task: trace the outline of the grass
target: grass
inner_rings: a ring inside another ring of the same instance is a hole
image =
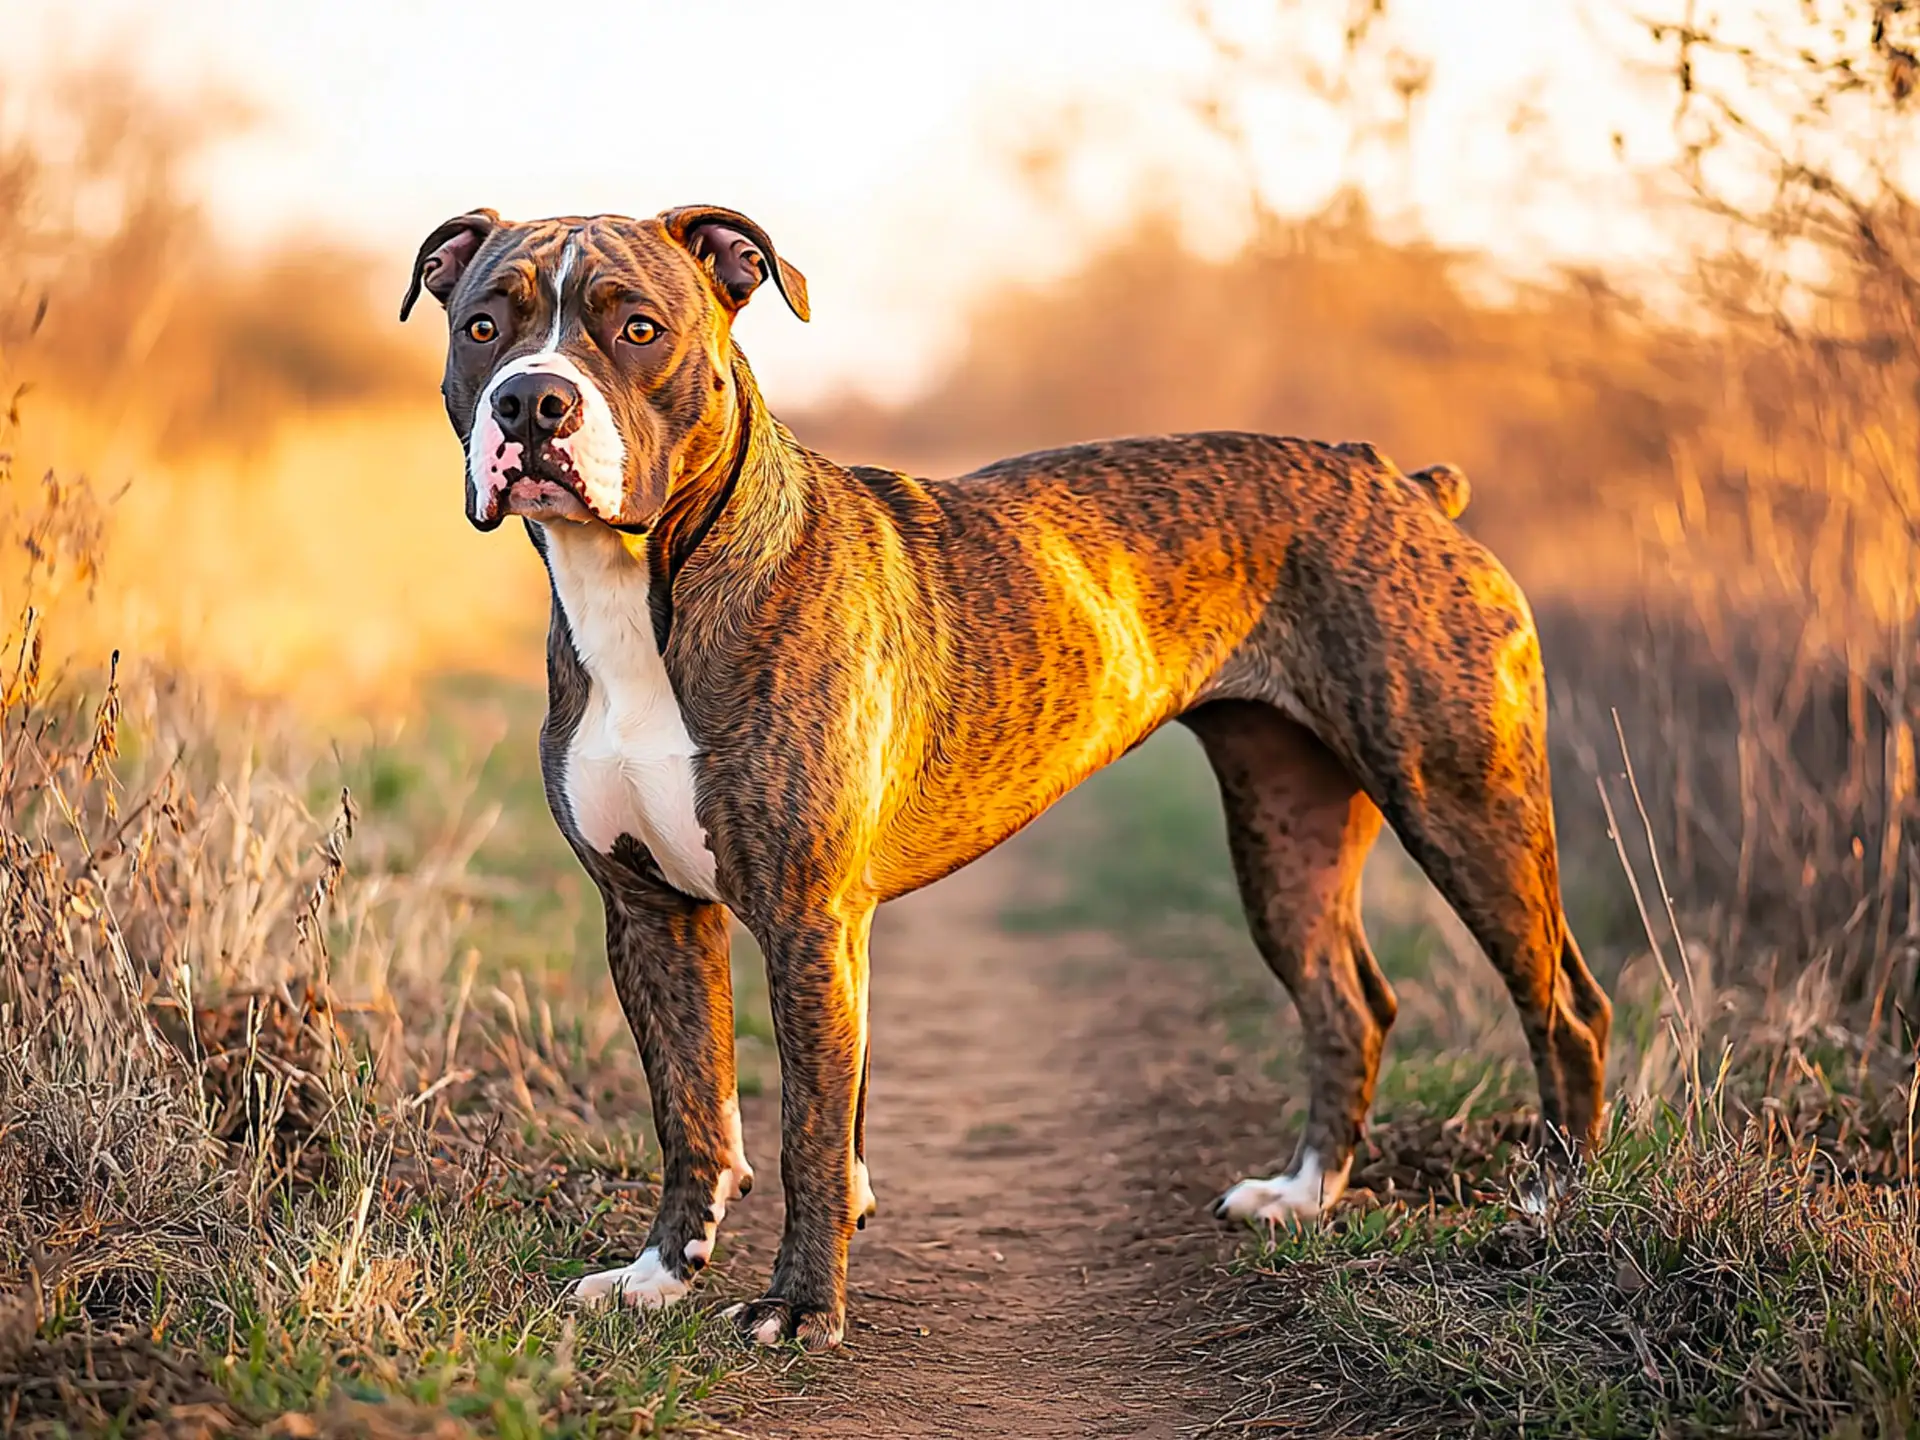
[[[563,1298],[572,1278],[638,1251],[656,1192],[641,1076],[611,997],[579,986],[573,960],[533,972],[480,946],[579,903],[538,889],[539,863],[514,839],[513,786],[469,796],[501,811],[486,834],[449,812],[423,825],[464,757],[438,742],[298,764],[296,739],[275,738],[274,773],[303,783],[241,791],[231,754],[183,764],[111,767],[109,707],[98,693],[17,704],[7,715],[8,755],[37,762],[8,769],[7,923],[0,1024],[0,1283],[29,1318],[0,1342],[0,1404],[9,1434],[118,1433],[199,1404],[222,1426],[347,1434],[418,1411],[493,1435],[654,1433],[726,1407],[721,1381],[742,1359],[728,1330],[691,1311],[668,1318],[582,1317]],[[328,831],[306,809],[305,794],[330,790],[340,767],[367,777],[368,806]],[[512,874],[528,889],[497,908],[485,899]],[[129,705],[144,682],[123,675],[119,700]]]
[[[1403,1000],[1350,1202],[1324,1227],[1254,1234],[1194,1344],[1208,1365],[1248,1379],[1242,1402],[1220,1425],[1323,1435],[1907,1435],[1920,1428],[1920,1190],[1914,1186],[1914,1054],[1858,1028],[1816,968],[1790,983],[1714,991],[1704,951],[1693,950],[1697,1009],[1677,1013],[1655,971],[1667,952],[1641,935],[1638,950],[1594,955],[1617,998],[1611,1137],[1597,1160],[1539,1216],[1518,1200],[1534,1174],[1526,1146],[1533,1083],[1503,991],[1408,861],[1387,841],[1370,865],[1366,905],[1369,936]],[[1106,926],[1176,963],[1206,966],[1240,1058],[1299,1090],[1298,1030],[1240,927],[1210,775],[1191,740],[1168,733],[1070,796],[1044,834],[1053,874],[1012,916],[1024,926]],[[1570,888],[1616,894],[1618,877],[1571,874]]]
[[[658,1192],[642,1075],[600,955],[597,901],[546,816],[531,737],[540,697],[493,681],[449,680],[422,721],[329,746],[287,714],[209,697],[185,677],[117,661],[107,674],[44,674],[42,638],[66,605],[85,604],[95,500],[89,487],[46,485],[29,524],[24,611],[0,672],[0,1432],[33,1436],[143,1433],[153,1425],[281,1434],[659,1434],[736,1408],[728,1379],[746,1360],[729,1327],[698,1309],[643,1319],[581,1315],[564,1298],[572,1279],[638,1251]],[[749,1088],[771,1071],[763,986],[742,946],[741,1048]]]

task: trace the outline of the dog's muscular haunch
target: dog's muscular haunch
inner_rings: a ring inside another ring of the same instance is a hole
[[[550,707],[540,746],[552,812],[604,897],[612,974],[644,1056],[664,1158],[663,1197],[644,1252],[632,1265],[583,1281],[582,1298],[670,1304],[706,1262],[727,1203],[751,1185],[735,1096],[727,911],[739,917],[766,952],[781,1061],[786,1231],[767,1294],[739,1312],[754,1337],[833,1345],[843,1334],[847,1243],[873,1206],[865,1166],[868,934],[876,905],[942,877],[1012,835],[1071,787],[1176,718],[1196,732],[1220,780],[1235,870],[1258,947],[1298,1004],[1313,1062],[1307,1126],[1289,1172],[1237,1184],[1218,1202],[1221,1215],[1275,1220],[1315,1215],[1343,1189],[1396,1003],[1360,928],[1360,870],[1385,817],[1500,970],[1526,1025],[1548,1131],[1576,1149],[1596,1139],[1609,1008],[1570,935],[1560,904],[1539,648],[1524,597],[1498,562],[1451,523],[1466,501],[1465,476],[1447,466],[1405,476],[1375,449],[1229,432],[1106,442],[1023,456],[947,482],[836,464],[803,448],[768,412],[731,334],[733,317],[767,278],[806,319],[806,285],[757,225],[733,211],[694,206],[647,220],[594,216],[513,225],[484,210],[449,220],[423,243],[402,318],[423,287],[447,306],[451,335],[444,399],[468,453],[467,514],[483,530],[520,515],[551,576]]]

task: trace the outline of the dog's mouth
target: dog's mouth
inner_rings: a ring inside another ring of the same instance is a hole
[[[566,520],[582,522],[596,518],[581,493],[576,479],[559,467],[546,465],[536,460],[528,472],[511,477],[500,501],[501,513],[539,520]]]
[[[598,518],[586,500],[582,483],[571,465],[542,446],[523,466],[509,465],[498,477],[503,482],[487,500],[488,528],[510,515],[538,521],[569,521],[582,524]]]

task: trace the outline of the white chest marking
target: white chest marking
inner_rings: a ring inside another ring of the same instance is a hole
[[[695,809],[694,759],[698,751],[689,733],[657,646],[648,599],[649,572],[645,560],[630,553],[619,534],[603,526],[556,523],[544,526],[548,562],[576,651],[590,679],[590,694],[565,756],[563,790],[576,832],[590,849],[607,855],[622,834],[630,835],[650,852],[668,881],[681,891],[704,898],[719,899],[714,858]]]

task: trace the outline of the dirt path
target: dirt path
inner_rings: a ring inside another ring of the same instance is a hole
[[[800,1389],[765,1401],[742,1425],[753,1436],[1168,1436],[1196,1433],[1226,1405],[1226,1378],[1187,1362],[1177,1333],[1233,1239],[1205,1216],[1204,1203],[1245,1165],[1275,1159],[1269,1105],[1232,1077],[1197,974],[1131,958],[1104,936],[1007,934],[997,917],[1022,864],[1018,845],[882,912],[874,932],[873,1079],[867,1150],[881,1213],[853,1243],[847,1355],[806,1368]],[[764,1273],[778,1241],[777,1098],[765,1095],[748,1104],[749,1147],[765,1183],[737,1214],[728,1280],[737,1287]]]

